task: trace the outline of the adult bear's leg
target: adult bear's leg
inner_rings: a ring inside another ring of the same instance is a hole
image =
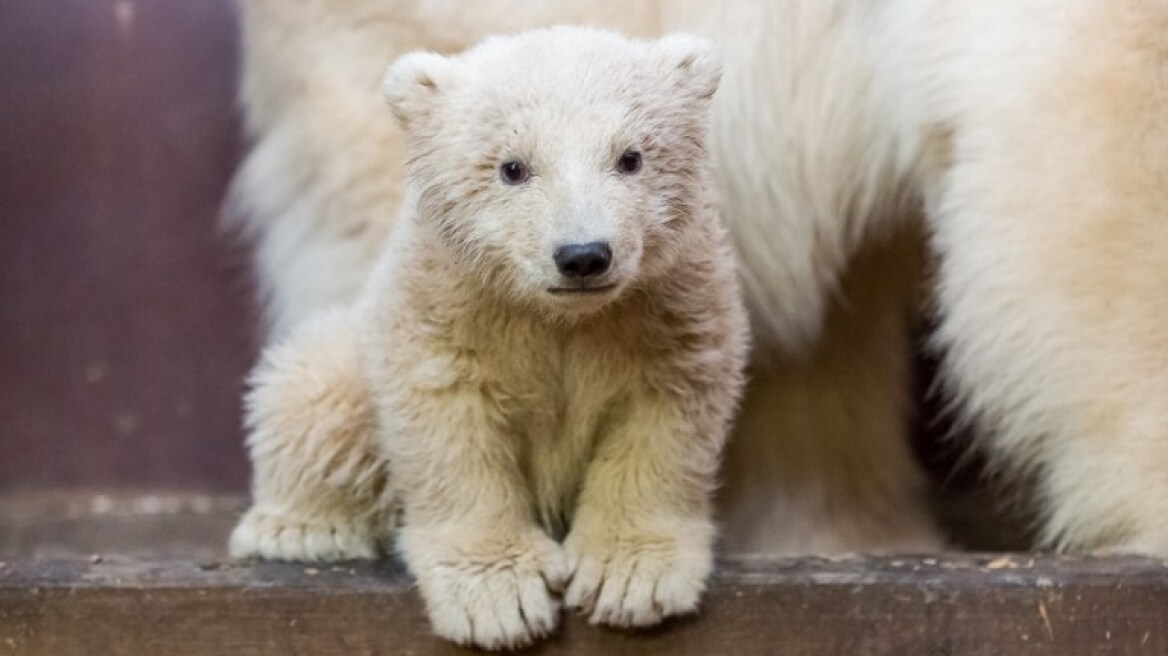
[[[715,98],[714,129],[725,218],[737,248],[744,289],[754,322],[755,365],[743,411],[727,453],[720,520],[728,553],[820,553],[932,549],[942,544],[924,508],[923,478],[907,444],[909,332],[920,282],[919,240],[907,225],[919,208],[907,186],[915,147],[904,140],[896,112],[901,102],[895,65],[886,65],[891,46],[906,40],[903,35],[886,38],[886,3],[796,0],[776,3],[736,1],[688,4],[676,27],[704,31],[721,45],[725,62],[722,85]]]
[[[968,39],[974,46],[954,57],[940,78],[950,81],[938,98],[952,126],[951,157],[933,180],[931,200],[935,241],[940,257],[940,344],[947,349],[946,374],[972,414],[983,420],[985,441],[1006,468],[1029,470],[1037,477],[1044,513],[1044,542],[1069,550],[1115,549],[1168,554],[1168,83],[1168,8],[1151,2],[1116,0],[1049,4],[1052,11],[1039,11],[1041,2],[974,10],[974,23],[1000,26],[994,39]]]
[[[906,426],[910,416],[910,329],[920,285],[920,240],[916,231],[906,230],[888,242],[875,244],[861,253],[848,271],[824,326],[823,338],[811,356],[800,362],[779,358],[758,363],[751,375],[751,388],[725,456],[725,482],[719,511],[723,552],[732,555],[866,552],[918,552],[939,549],[943,542],[925,506],[925,480],[909,449]]]

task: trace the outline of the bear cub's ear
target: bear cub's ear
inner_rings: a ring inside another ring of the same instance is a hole
[[[402,55],[391,64],[382,82],[382,91],[390,109],[402,127],[407,129],[419,119],[424,117],[432,110],[433,104],[449,82],[452,63],[448,57],[431,52],[418,51]]]
[[[653,46],[654,52],[675,75],[681,88],[691,93],[694,98],[704,100],[711,99],[717,90],[722,75],[722,62],[713,42],[706,38],[687,33],[673,33],[658,39]]]

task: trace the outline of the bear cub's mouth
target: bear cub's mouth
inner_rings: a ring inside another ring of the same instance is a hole
[[[557,295],[577,295],[600,294],[612,290],[617,286],[614,282],[610,284],[583,287],[554,287],[547,290],[549,293]]]

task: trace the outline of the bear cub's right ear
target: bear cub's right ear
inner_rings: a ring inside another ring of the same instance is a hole
[[[402,55],[391,64],[382,82],[382,92],[392,112],[404,129],[408,129],[421,118],[429,114],[437,97],[442,93],[449,80],[452,63],[448,57],[431,52],[418,51]]]
[[[696,99],[708,101],[716,93],[722,74],[722,60],[713,42],[707,38],[687,33],[679,32],[665,35],[654,42],[654,49],[668,67],[671,74],[682,89]]]

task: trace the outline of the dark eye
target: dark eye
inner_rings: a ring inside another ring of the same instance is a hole
[[[625,151],[618,160],[617,165],[618,170],[623,173],[630,174],[635,173],[640,170],[642,163],[642,158],[640,152],[631,149]]]
[[[529,178],[530,174],[528,169],[522,162],[516,161],[507,161],[500,166],[500,176],[503,182],[509,185],[516,185],[521,184]]]

